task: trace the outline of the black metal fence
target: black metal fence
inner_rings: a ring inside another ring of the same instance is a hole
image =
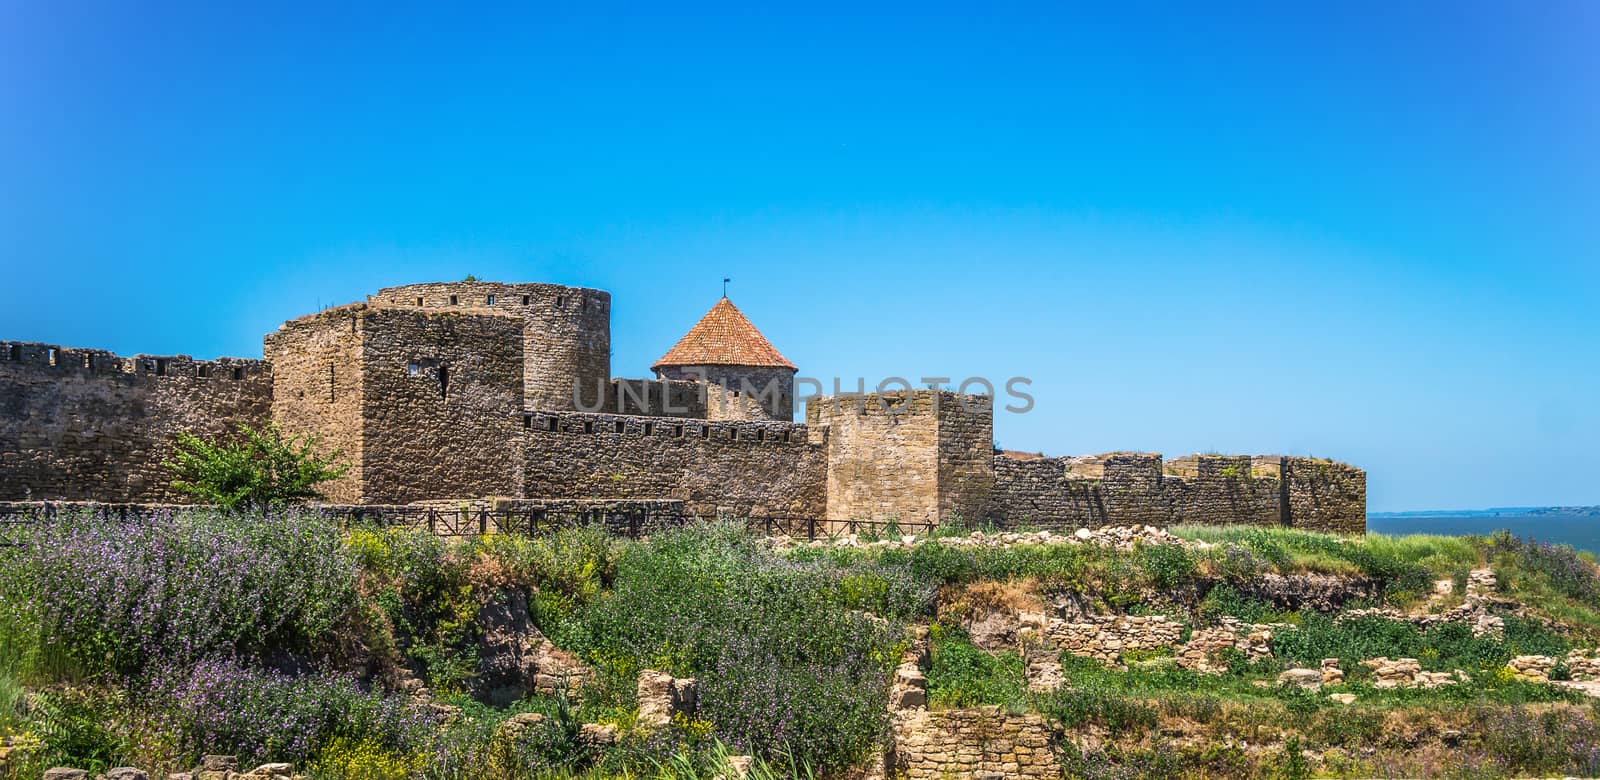
[[[751,533],[816,540],[840,538],[850,534],[870,538],[893,538],[903,535],[927,535],[937,527],[928,521],[877,520],[832,520],[810,517],[778,516],[742,517],[731,515],[696,515],[639,502],[596,503],[574,502],[569,504],[553,502],[547,505],[496,507],[483,506],[455,508],[407,506],[313,505],[301,509],[329,517],[345,528],[405,528],[450,537],[496,534],[545,535],[564,528],[599,527],[612,534],[636,539],[665,529],[698,522],[742,522]],[[19,546],[32,524],[67,514],[133,522],[185,508],[167,505],[16,502],[0,504],[0,546]]]

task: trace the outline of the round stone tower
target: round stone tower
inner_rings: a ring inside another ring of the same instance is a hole
[[[416,284],[384,288],[367,300],[370,304],[389,307],[458,308],[465,310],[502,312],[523,319],[524,363],[524,407],[528,409],[573,410],[576,391],[584,407],[594,408],[604,400],[610,377],[610,294],[602,290],[535,283],[513,284],[479,281]]]
[[[734,416],[757,416],[767,419],[793,421],[795,366],[780,353],[727,297],[722,297],[693,328],[652,367],[658,379],[703,381],[732,395],[741,411],[724,412]],[[715,420],[719,414],[713,409],[711,416]],[[708,405],[723,406],[713,400]]]

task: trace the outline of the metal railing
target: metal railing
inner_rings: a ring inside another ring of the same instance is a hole
[[[637,502],[618,502],[617,506],[576,502],[571,505],[520,507],[476,507],[450,508],[403,506],[312,505],[303,509],[335,520],[344,528],[405,528],[450,537],[496,534],[545,535],[564,528],[600,527],[610,534],[636,539],[666,529],[698,522],[731,522],[744,524],[751,533],[815,540],[840,538],[849,535],[883,538],[930,534],[938,527],[930,521],[880,520],[829,520],[824,518],[792,516],[695,515],[669,509],[640,508]],[[29,526],[68,513],[132,523],[170,511],[180,511],[185,507],[169,505],[93,504],[43,502],[0,503],[0,547],[21,545]]]

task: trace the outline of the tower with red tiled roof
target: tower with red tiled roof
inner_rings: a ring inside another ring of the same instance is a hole
[[[741,407],[759,407],[759,412],[768,419],[793,420],[793,389],[796,367],[776,349],[725,295],[652,367],[658,379],[702,381],[726,391],[737,399]]]

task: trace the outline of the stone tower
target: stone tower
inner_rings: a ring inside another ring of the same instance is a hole
[[[523,321],[524,405],[526,409],[573,410],[575,387],[580,392],[583,405],[592,408],[604,399],[610,378],[610,294],[602,290],[533,283],[512,284],[480,281],[442,282],[383,288],[367,302],[382,307],[457,311],[477,309],[519,317]]]
[[[272,364],[271,418],[291,435],[315,435],[326,452],[338,452],[349,471],[324,487],[333,502],[394,504],[440,498],[520,495],[522,467],[519,449],[524,381],[523,323],[519,318],[480,309],[447,310],[350,304],[292,320],[264,338],[264,354]]]
[[[710,385],[708,407],[712,419],[755,416],[767,419],[789,421],[793,419],[795,366],[780,353],[727,297],[723,297],[652,367],[658,379],[703,381]],[[730,405],[738,405],[740,412],[726,411]]]

